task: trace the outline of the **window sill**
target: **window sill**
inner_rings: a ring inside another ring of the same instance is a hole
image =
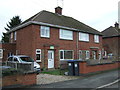
[[[75,59],[60,59],[60,61],[64,61],[73,60]]]
[[[95,42],[93,43],[99,44],[99,42]]]
[[[73,41],[73,39],[66,39],[60,38],[60,40],[64,40]]]
[[[49,39],[50,37],[41,36],[41,38],[45,38]]]
[[[84,42],[89,43],[89,41],[85,41],[79,40],[80,42]]]

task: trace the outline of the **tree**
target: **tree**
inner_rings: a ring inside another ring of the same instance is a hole
[[[22,21],[19,16],[15,16],[11,19],[10,20],[8,23],[7,25],[6,23],[7,27],[4,27],[7,32],[11,30],[13,28],[19,25],[19,23],[20,25]],[[10,34],[6,33],[3,32],[2,40],[1,41],[2,43],[6,43],[9,42],[9,35]]]

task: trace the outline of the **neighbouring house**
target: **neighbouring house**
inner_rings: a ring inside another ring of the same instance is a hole
[[[0,62],[5,62],[8,56],[15,55],[16,53],[16,43],[0,43]]]
[[[106,55],[111,54],[113,54],[113,56],[115,59],[116,60],[120,59],[120,33],[119,24],[117,23],[115,23],[115,26],[111,26],[103,31],[102,30],[103,36],[103,47],[105,50],[106,51]]]
[[[71,17],[66,16],[62,15],[62,8],[60,7],[56,7],[55,9],[55,13],[54,13],[47,11],[44,10],[38,13],[25,21],[20,25],[14,28],[10,31],[8,32],[10,35],[10,41],[11,45],[12,43],[16,44],[15,48],[16,50],[16,54],[22,54],[31,56],[33,59],[41,65],[41,68],[56,68],[60,67],[61,64],[66,62],[68,60],[78,59],[80,60],[95,59],[93,60],[100,59],[101,59],[102,55],[102,33],[85,24]]]

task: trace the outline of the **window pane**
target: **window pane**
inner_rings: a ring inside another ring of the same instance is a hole
[[[41,49],[36,49],[36,59],[37,61],[41,61]]]
[[[3,54],[3,52],[1,48],[0,50],[0,58],[2,58]]]
[[[82,51],[80,49],[79,54],[79,58],[81,61],[82,57]]]
[[[79,40],[84,41],[89,41],[89,34],[85,33],[79,33]]]
[[[14,58],[14,61],[17,62],[18,62],[17,58]]]
[[[13,57],[11,57],[7,59],[9,60],[7,61],[12,61]]]
[[[40,54],[36,54],[36,60],[40,60]]]
[[[64,51],[64,59],[73,59],[73,52],[71,51]]]
[[[60,59],[63,59],[63,51],[60,51]]]
[[[99,36],[98,35],[94,35],[94,42],[99,43]]]
[[[89,59],[90,57],[90,55],[89,51],[86,51],[86,59]]]
[[[50,35],[50,28],[45,26],[41,26],[41,31],[40,29],[41,33],[41,37],[49,37]]]
[[[73,40],[73,32],[71,31],[60,29],[60,39],[64,39]]]

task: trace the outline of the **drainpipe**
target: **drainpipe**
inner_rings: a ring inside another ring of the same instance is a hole
[[[77,32],[77,37],[76,46],[77,58],[78,60],[79,58],[79,32]]]

